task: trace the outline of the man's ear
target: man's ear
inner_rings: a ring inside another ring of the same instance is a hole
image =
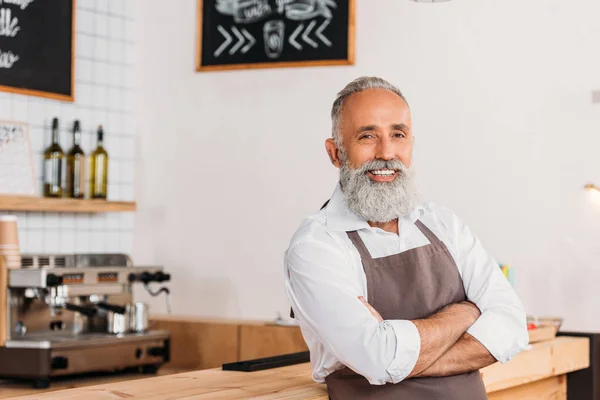
[[[339,151],[333,139],[332,138],[328,138],[325,143],[326,150],[330,159],[330,160],[335,167],[340,168],[342,164],[339,155]]]

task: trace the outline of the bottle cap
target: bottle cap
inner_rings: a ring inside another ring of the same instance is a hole
[[[80,124],[79,120],[75,120],[74,123],[74,125],[73,130],[76,131],[80,131]]]
[[[55,117],[54,119],[53,117],[52,125],[52,129],[58,129],[59,124],[58,120],[59,119]]]
[[[103,140],[103,128],[101,124],[100,126],[99,124],[97,133],[98,137],[98,140]]]

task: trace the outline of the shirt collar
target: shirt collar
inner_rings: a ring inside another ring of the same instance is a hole
[[[373,229],[367,222],[366,220],[359,216],[349,209],[343,192],[339,183],[338,183],[327,205],[326,210],[327,228],[331,231],[341,231],[348,232],[367,228]],[[419,205],[407,216],[401,219],[413,224],[422,214],[424,209],[422,205]]]

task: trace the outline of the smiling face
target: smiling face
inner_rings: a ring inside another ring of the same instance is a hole
[[[413,141],[411,115],[407,104],[397,93],[384,89],[369,89],[350,95],[343,104],[338,123],[339,143],[330,138],[326,142],[326,148],[333,164],[340,169],[340,183],[350,209],[370,222],[387,222],[407,214],[413,209],[415,197],[411,171]]]
[[[359,168],[366,162],[374,160],[382,160],[387,161],[395,159],[401,162],[408,168],[411,166],[413,141],[411,114],[408,106],[404,100],[396,94],[388,90],[382,89],[369,89],[352,95],[346,99],[340,117],[339,132],[349,166],[355,169]],[[397,178],[397,171],[384,169],[367,171],[369,178],[376,182],[390,182]],[[326,143],[328,153],[334,165],[340,169],[342,165],[339,150],[331,138]]]

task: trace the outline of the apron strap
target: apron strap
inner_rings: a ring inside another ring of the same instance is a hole
[[[424,224],[419,220],[418,219],[415,223],[415,224],[419,230],[423,233],[432,245],[437,248],[438,247],[444,243]]]
[[[369,262],[373,260],[370,253],[367,248],[357,231],[347,231],[347,235],[352,242],[359,253],[363,262]]]

